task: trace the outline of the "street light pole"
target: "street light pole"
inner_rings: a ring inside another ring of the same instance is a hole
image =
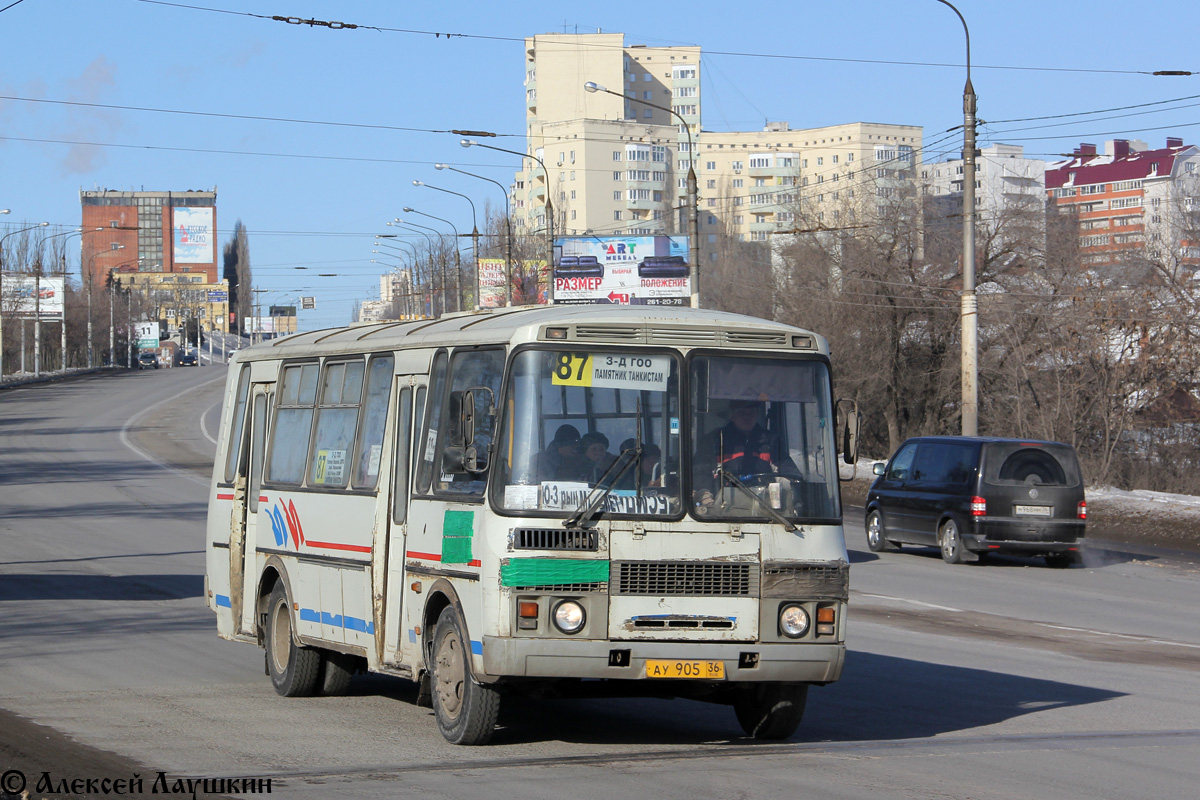
[[[444,249],[439,255],[441,264],[441,313],[435,316],[439,317],[446,313],[446,283]],[[438,238],[439,250],[442,250],[442,234],[434,228],[398,218],[394,218],[396,223],[401,223],[412,229],[421,229],[432,231]],[[433,237],[423,233],[429,242],[430,254],[430,271],[432,276],[434,263],[434,252]],[[434,316],[433,294],[431,292],[431,316]],[[406,213],[412,210],[405,207]]]
[[[15,230],[7,234],[0,238],[0,380],[3,380],[3,312],[4,308],[3,303],[3,246],[5,241],[10,237],[36,228],[49,226],[50,222],[46,221]]]
[[[548,223],[548,235],[547,268],[551,275],[548,287],[548,298],[551,305],[554,301],[554,286],[552,274],[553,265],[554,215],[552,203],[553,184],[550,178],[548,169],[542,159],[535,155],[523,153],[482,143],[467,139],[462,139],[459,144],[465,148],[475,146],[516,155],[523,158],[527,157],[536,161],[542,168],[546,178],[547,190],[545,206]],[[511,287],[508,291],[508,304],[512,304]]]
[[[671,113],[680,121],[687,135],[689,147],[689,170],[687,178],[687,187],[688,201],[691,212],[689,222],[689,251],[691,295],[690,304],[692,308],[700,308],[698,271],[700,255],[699,246],[699,236],[698,183],[694,167],[696,155],[689,125],[685,119],[672,108],[632,97],[627,98],[624,94],[616,92],[594,82],[589,81],[583,85],[588,93],[602,92]]]
[[[387,222],[386,225],[403,229],[418,233],[426,238],[429,255],[427,262],[428,270],[428,318],[436,318],[435,291],[436,283],[435,279],[433,237],[418,228],[425,228],[425,230],[435,230],[427,227],[404,222],[401,218],[394,218],[392,222]],[[415,253],[417,248],[413,245]],[[419,267],[419,256],[417,262]]]
[[[416,210],[410,207],[406,207],[403,209],[405,213],[414,213],[449,224],[455,234],[456,276],[455,284],[456,290],[456,306],[455,311],[461,311],[461,301],[462,297],[461,290],[461,260],[457,240],[460,236],[456,227],[448,220]],[[443,272],[443,282],[446,280]]]
[[[977,100],[970,77],[970,44],[968,27],[961,13],[948,0],[936,0],[951,9],[958,17],[963,26],[966,39],[966,63],[967,75],[963,93],[964,127],[963,165],[964,171],[963,198],[963,287],[961,301],[961,406],[962,436],[974,436],[978,434],[978,382],[977,341],[978,309],[976,289],[975,252],[976,113]]]
[[[433,166],[439,170],[448,169],[454,172],[490,182],[498,186],[502,191],[505,201],[506,211],[505,215],[506,229],[506,265],[504,274],[506,305],[511,305],[511,288],[510,279],[512,263],[512,238],[510,204],[508,191],[498,181],[439,163]],[[476,258],[476,277],[477,291],[479,291],[478,258],[478,252]]]
[[[474,293],[475,301],[474,305],[477,310],[479,306],[479,282],[478,269],[479,247],[479,234],[475,209],[473,201],[467,195],[427,184],[418,180],[413,180],[413,186],[421,186],[461,197],[467,200],[472,209],[473,231],[471,235],[473,242],[474,268],[473,272],[475,289]],[[460,289],[459,296],[459,306],[458,310],[462,310],[462,294]]]

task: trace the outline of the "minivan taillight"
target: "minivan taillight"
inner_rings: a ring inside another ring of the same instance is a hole
[[[971,499],[971,512],[972,516],[985,516],[987,512],[986,509],[986,501],[983,497],[977,496],[973,496]]]
[[[1087,506],[1086,501],[1080,501],[1077,507],[1077,517],[1082,520],[1087,520]]]

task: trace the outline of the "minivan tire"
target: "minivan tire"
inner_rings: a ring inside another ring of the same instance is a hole
[[[943,560],[949,564],[962,564],[965,560],[962,539],[956,522],[951,519],[943,523],[939,530],[938,541]]]
[[[886,533],[881,513],[877,510],[873,510],[868,513],[866,520],[866,528],[867,542],[869,550],[873,552],[882,552],[888,549],[890,544],[885,537]]]

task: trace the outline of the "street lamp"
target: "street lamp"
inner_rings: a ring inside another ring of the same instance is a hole
[[[967,75],[963,93],[964,125],[963,167],[964,171],[963,194],[963,288],[961,300],[961,384],[962,407],[961,412],[962,436],[975,436],[978,432],[977,336],[978,312],[975,266],[975,211],[976,99],[970,76],[970,44],[968,27],[961,13],[948,0],[936,0],[954,11],[962,24],[966,40],[966,63]]]
[[[427,240],[430,254],[429,264],[431,277],[430,308],[430,315],[434,317],[434,293],[432,287],[435,282],[432,279],[434,274],[434,239],[423,231],[431,231],[438,236],[439,247],[442,251],[440,256],[441,266],[441,314],[436,315],[446,314],[446,280],[444,251],[441,247],[442,234],[434,228],[398,218],[394,218],[394,222],[424,235]],[[406,212],[412,209],[404,208]]]
[[[454,172],[490,182],[498,186],[501,190],[505,200],[506,211],[505,216],[507,238],[506,243],[506,266],[504,275],[505,295],[505,305],[511,305],[511,287],[510,280],[512,260],[512,238],[510,204],[509,194],[502,184],[492,179],[461,170],[442,163],[434,164],[435,169],[439,170],[448,169]],[[476,279],[478,292],[478,255],[476,258],[477,264]]]
[[[594,82],[588,81],[583,86],[588,93],[602,92],[667,112],[679,119],[688,138],[689,166],[687,181],[688,202],[691,208],[689,224],[689,251],[691,295],[690,304],[692,308],[700,308],[698,274],[699,256],[699,228],[698,183],[694,166],[696,157],[689,124],[681,115],[672,108],[632,97],[627,98],[624,94],[616,92]]]
[[[475,308],[479,309],[479,280],[478,269],[479,247],[479,234],[474,204],[470,197],[464,194],[434,186],[418,180],[413,180],[413,186],[421,186],[461,197],[467,200],[472,209],[473,231],[471,235],[473,240],[474,267],[475,299]],[[461,311],[462,294],[460,289],[459,298],[459,310]]]
[[[448,220],[405,206],[402,210],[406,213],[414,213],[449,224],[455,234],[456,274],[456,306],[455,311],[461,311],[462,300],[461,285],[461,262],[460,253],[457,240],[460,236],[455,225]]]
[[[50,223],[46,221],[15,230],[7,234],[0,238],[0,381],[3,377],[3,246],[5,241],[11,236],[41,227],[47,227]]]
[[[475,146],[516,155],[523,158],[527,157],[533,159],[542,167],[546,180],[546,200],[545,205],[548,223],[548,236],[547,267],[553,269],[554,217],[552,202],[552,192],[553,188],[548,169],[542,159],[537,156],[482,143],[467,139],[462,139],[459,144],[465,148]],[[548,289],[549,293],[549,301],[552,305],[554,299],[554,288],[553,279],[551,278]],[[508,289],[509,302],[511,306],[511,289]]]

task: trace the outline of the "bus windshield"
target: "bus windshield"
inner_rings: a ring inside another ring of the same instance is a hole
[[[604,516],[676,516],[681,515],[679,431],[679,356],[663,352],[606,350],[571,351],[531,349],[516,354],[510,374],[501,440],[496,449],[495,463],[499,473],[492,500],[499,507],[513,512],[540,511],[566,515],[580,510],[589,502]]]
[[[823,361],[739,356],[694,356],[690,362],[691,497],[693,514],[703,519],[754,520],[828,520],[840,517],[834,422],[828,366]]]

